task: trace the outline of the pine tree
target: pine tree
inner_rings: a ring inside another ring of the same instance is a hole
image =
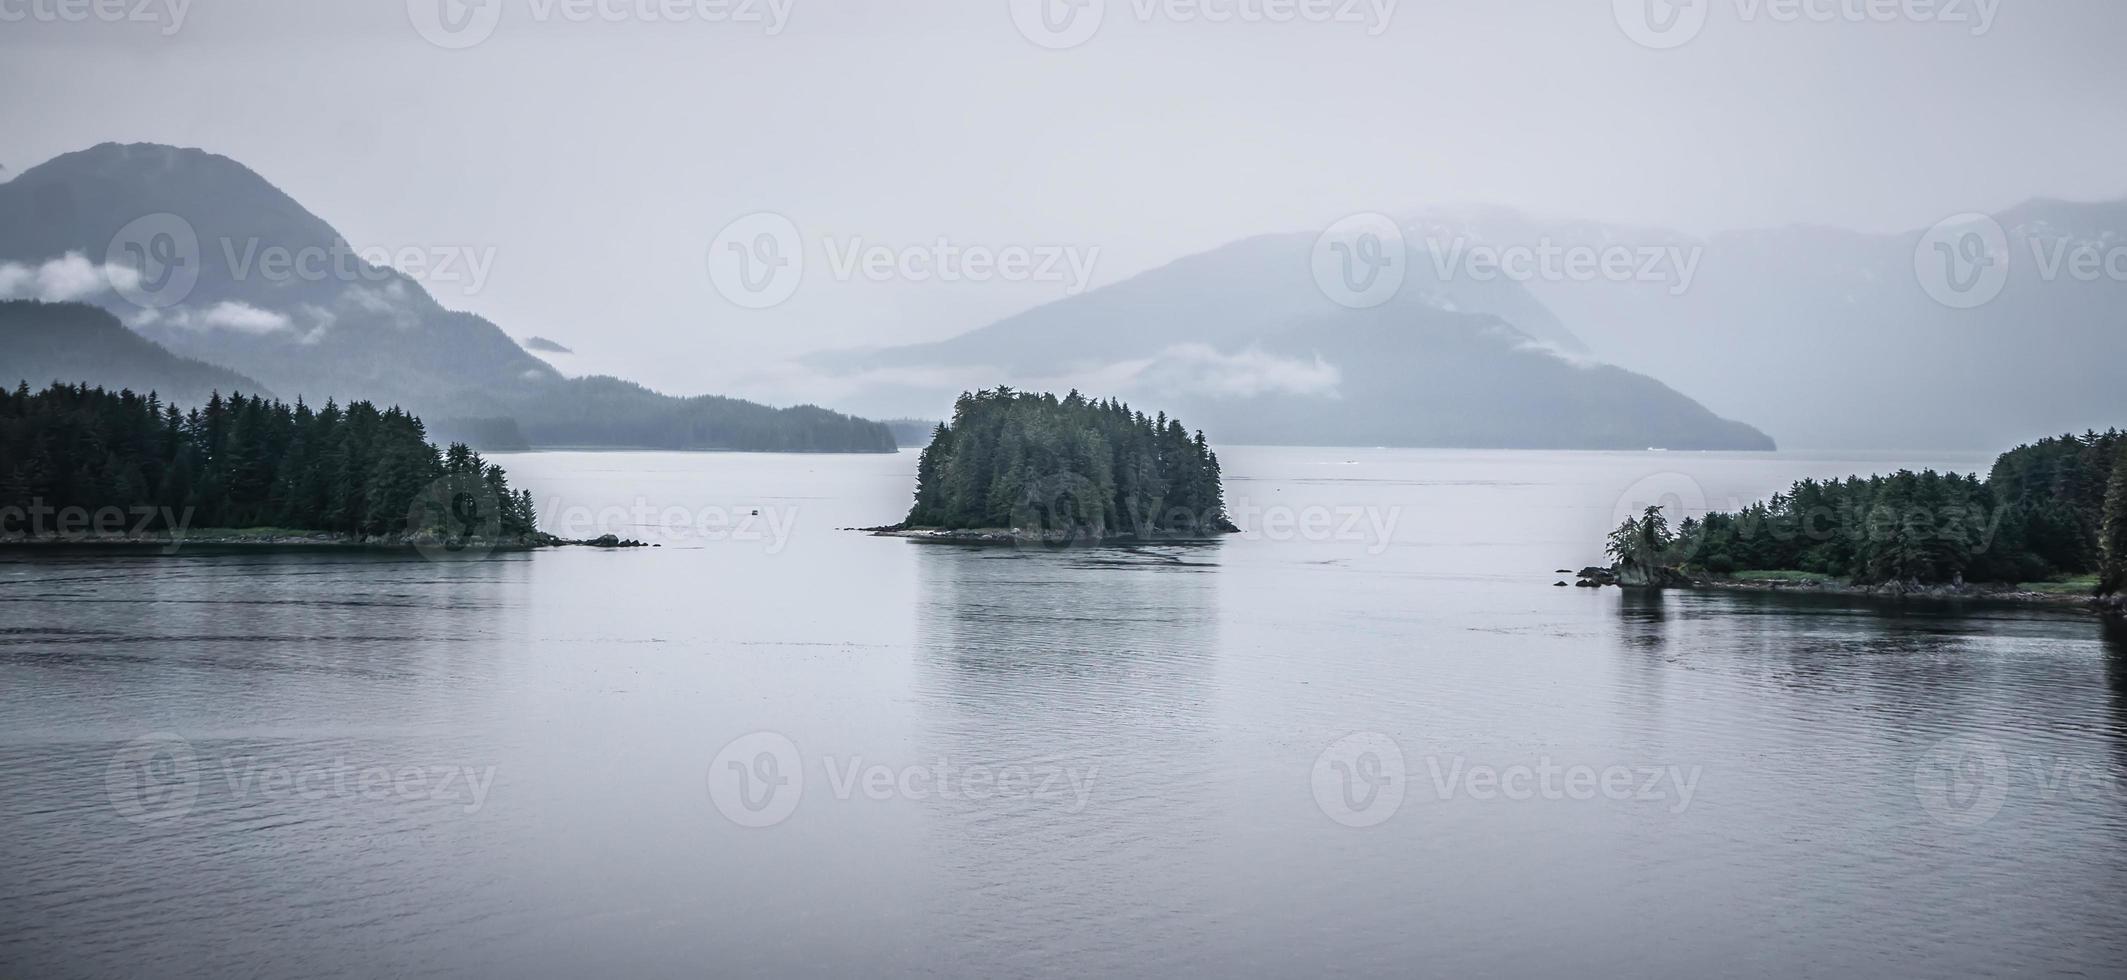
[[[2118,451],[2107,483],[2099,547],[2101,562],[2099,591],[2103,594],[2113,594],[2127,589],[2127,451]]]

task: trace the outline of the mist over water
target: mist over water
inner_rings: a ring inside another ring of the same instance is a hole
[[[1748,502],[1805,475],[1985,466],[1984,458],[1224,449],[1228,501],[1245,532],[1214,544],[1062,551],[929,545],[838,530],[895,521],[906,509],[915,458],[547,452],[499,457],[514,479],[544,492],[542,522],[636,522],[607,528],[663,547],[622,552],[570,550],[459,561],[358,554],[0,554],[0,973],[53,978],[151,969],[159,975],[913,975],[1396,974],[1881,975],[2108,973],[2127,957],[2126,864],[2116,845],[2127,824],[2127,635],[2073,612],[1726,593],[1639,594],[1551,587],[1558,569],[1590,564],[1615,507],[1652,481]]]

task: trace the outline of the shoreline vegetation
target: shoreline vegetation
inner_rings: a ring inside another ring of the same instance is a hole
[[[33,535],[0,533],[0,549],[81,550],[155,548],[173,552],[181,548],[284,550],[335,549],[379,551],[504,552],[566,547],[622,548],[660,547],[611,534],[587,539],[569,539],[542,533],[534,536],[496,539],[476,537],[454,538],[435,533],[362,537],[280,528],[219,528],[185,531],[175,534],[92,533]]]
[[[0,389],[0,546],[44,548],[154,546],[171,553],[181,547],[417,549],[425,553],[532,549],[568,545],[631,547],[643,544],[609,535],[586,541],[570,541],[538,530],[531,491],[511,488],[506,473],[460,442],[438,450],[420,419],[396,407],[382,410],[363,400],[314,410],[299,399],[293,406],[263,397],[214,393],[203,407],[185,412],[154,395],[57,382],[42,391]]]
[[[1578,584],[1583,587],[1684,588],[1800,592],[1898,598],[1984,599],[2083,606],[2116,614],[2127,612],[2127,433],[2113,429],[2044,439],[2001,454],[1987,476],[1908,472],[1821,482],[1809,479],[1741,511],[1684,518],[1673,530],[1659,505],[1627,518],[1611,533],[1604,549],[1616,564],[1582,569]]]
[[[1199,430],[1194,436],[1163,412],[1151,418],[1114,399],[1094,401],[1073,390],[1061,399],[1050,393],[1024,393],[1003,387],[960,395],[950,422],[937,424],[919,458],[913,507],[900,524],[864,529],[874,534],[929,541],[1065,545],[1212,539],[1238,530],[1226,515],[1218,460]]]

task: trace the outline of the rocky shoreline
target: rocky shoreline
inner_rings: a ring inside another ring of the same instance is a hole
[[[341,549],[391,551],[434,549],[486,552],[527,551],[558,547],[632,548],[661,547],[609,534],[590,539],[566,539],[547,534],[493,540],[476,538],[449,540],[437,535],[392,535],[368,537],[303,532],[233,533],[211,531],[173,535],[151,534],[0,535],[0,548],[23,548],[40,550],[154,548],[169,554],[186,547],[273,550]]]
[[[1685,589],[1844,596],[1894,600],[2011,602],[2081,609],[2113,615],[2127,615],[2127,595],[2093,596],[2088,594],[2021,590],[2013,587],[1966,583],[1929,585],[1911,582],[1891,582],[1865,585],[1829,580],[1747,580],[1728,577],[1702,576],[1695,577],[1671,570],[1676,577],[1662,587]],[[1575,586],[1584,588],[1635,587],[1629,583],[1621,582],[1615,569],[1591,566],[1576,573]],[[1554,585],[1562,587],[1568,583],[1561,581]]]
[[[1007,528],[953,529],[931,528],[910,528],[902,525],[846,529],[881,537],[892,537],[936,543],[1036,545],[1055,547],[1202,542],[1218,540],[1219,535],[1239,532],[1236,528],[1226,528],[1207,534],[1167,534],[1148,536],[1129,534],[1096,535],[1083,532],[1055,531],[1035,531]]]

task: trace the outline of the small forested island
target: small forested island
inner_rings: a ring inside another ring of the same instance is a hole
[[[1583,580],[1609,578],[1628,586],[1701,585],[1768,588],[1799,587],[1891,594],[2003,594],[2100,598],[2115,609],[2127,580],[2127,433],[2112,430],[2045,439],[2001,454],[1986,478],[1929,471],[1795,483],[1788,491],[1739,511],[1684,519],[1673,530],[1658,507],[1626,520],[1611,534],[1606,550],[1618,565]]]
[[[1117,400],[1092,401],[1074,390],[1059,399],[1055,394],[1018,392],[1004,386],[961,395],[949,423],[937,425],[919,459],[914,505],[902,524],[872,530],[905,536],[966,540],[1081,542],[1199,538],[1236,531],[1225,511],[1218,459],[1200,431],[1191,436],[1181,423],[1162,414],[1150,418]]]
[[[128,541],[251,544],[463,545],[528,547],[565,542],[537,531],[531,492],[511,489],[505,472],[460,443],[440,451],[428,442],[422,420],[396,408],[381,410],[364,400],[316,409],[240,394],[213,394],[203,407],[182,411],[155,396],[56,382],[42,391],[0,389],[0,541],[23,543],[124,543]]]

